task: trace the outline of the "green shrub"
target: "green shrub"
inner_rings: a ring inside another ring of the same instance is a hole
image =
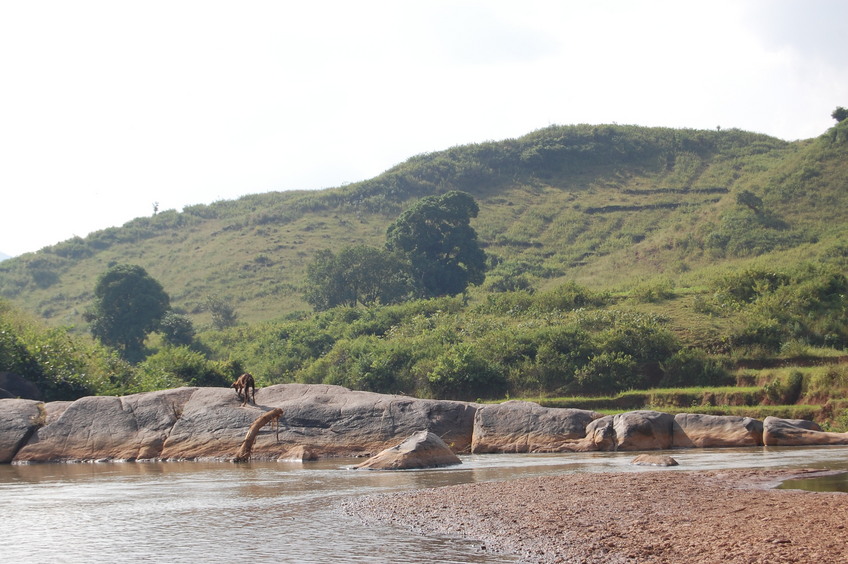
[[[792,371],[789,375],[784,378],[775,379],[764,387],[765,396],[771,405],[791,405],[797,403],[801,395],[803,386],[804,378],[802,373],[798,371]]]
[[[638,365],[630,355],[617,351],[612,352],[604,352],[590,359],[586,366],[577,372],[576,381],[581,392],[596,395],[611,394],[625,390],[632,389],[644,388],[645,381],[638,371]]]
[[[750,351],[760,350],[766,353],[776,353],[780,351],[782,343],[786,335],[784,327],[775,319],[755,319],[749,323],[746,327],[731,336],[731,342],[733,346],[747,349]]]
[[[450,347],[435,359],[432,369],[428,375],[428,382],[435,398],[471,400],[478,398],[495,398],[502,397],[506,391],[506,378],[486,359],[477,353],[473,347],[467,344],[458,344]]]
[[[674,283],[670,280],[666,278],[661,279],[653,280],[639,284],[632,289],[629,294],[630,298],[637,303],[655,303],[675,298]]]
[[[184,386],[218,386],[227,387],[237,377],[240,366],[208,361],[204,355],[185,346],[174,347],[166,346],[139,364],[137,380],[138,391],[147,391]]]
[[[664,375],[660,383],[662,387],[722,386],[732,384],[732,378],[726,366],[719,360],[711,357],[701,350],[685,348],[678,351],[660,364]]]

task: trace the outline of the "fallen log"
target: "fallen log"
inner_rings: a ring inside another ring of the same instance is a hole
[[[283,412],[282,408],[276,408],[259,416],[251,425],[238,451],[233,459],[233,462],[246,462],[249,460],[256,437],[262,427],[271,422],[278,422]]]

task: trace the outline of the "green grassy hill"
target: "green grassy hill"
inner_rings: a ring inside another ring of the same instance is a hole
[[[81,313],[90,301],[97,276],[114,263],[140,264],[165,287],[175,308],[188,314],[200,327],[210,319],[202,306],[210,295],[229,300],[245,323],[266,320],[309,309],[301,297],[306,267],[317,250],[361,243],[382,246],[386,228],[413,200],[456,188],[474,195],[482,211],[473,224],[493,264],[481,292],[531,285],[542,290],[569,279],[598,290],[671,283],[678,288],[692,288],[722,268],[738,268],[753,260],[791,261],[845,251],[848,241],[843,234],[848,203],[846,192],[848,132],[845,122],[815,139],[791,143],[739,130],[704,131],[605,125],[552,127],[515,139],[452,148],[445,151],[416,156],[371,180],[324,191],[271,193],[166,211],[0,263],[0,295],[56,325],[82,325]],[[737,202],[744,191],[759,197],[761,210]]]

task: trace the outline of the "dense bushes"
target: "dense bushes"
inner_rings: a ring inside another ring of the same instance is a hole
[[[476,308],[463,306],[461,297],[416,301],[398,305],[363,308],[338,307],[306,318],[206,335],[205,345],[242,361],[263,384],[294,381],[331,384],[386,393],[404,393],[418,396],[457,399],[493,398],[531,393],[608,393],[647,385],[657,366],[672,357],[681,347],[673,335],[663,327],[661,318],[620,311],[588,310],[579,306],[604,303],[605,299],[571,283],[544,293],[506,292]],[[239,338],[226,337],[238,331]]]
[[[88,339],[76,337],[62,329],[46,330],[24,322],[0,307],[0,369],[15,371],[40,385],[49,399],[68,399],[87,394],[119,394],[187,385],[225,386],[244,369],[253,373],[261,386],[284,382],[325,383],[378,392],[451,399],[501,398],[506,396],[597,395],[658,386],[719,386],[729,383],[729,358],[721,359],[682,345],[662,317],[619,308],[610,294],[593,292],[572,282],[541,292],[518,291],[490,294],[469,305],[464,297],[418,300],[390,306],[341,307],[262,324],[242,325],[200,333],[191,346],[167,343],[165,334],[148,358],[134,367]],[[836,265],[803,265],[786,270],[752,268],[712,280],[707,311],[745,321],[731,330],[728,340],[737,356],[795,354],[802,344],[845,343],[848,281]],[[791,400],[804,393],[796,376],[773,383],[764,392],[771,402]],[[637,305],[654,305],[654,301],[638,299]]]
[[[767,354],[775,354],[796,343],[845,349],[848,345],[848,279],[840,267],[834,264],[818,264],[804,263],[784,271],[750,268],[738,273],[717,278],[713,283],[715,301],[720,308],[728,308],[740,313],[746,322],[731,335],[731,343],[736,347],[750,353],[758,350]]]
[[[0,302],[0,371],[13,372],[36,384],[46,400],[67,400],[97,393],[106,393],[123,385],[124,363],[107,350],[85,339],[71,335],[66,329],[47,329],[25,318],[4,302]]]
[[[74,334],[66,328],[46,328],[14,310],[4,302],[0,301],[0,370],[14,373],[36,384],[46,401],[71,400],[90,395],[118,395],[183,386],[227,386],[243,369],[237,362],[208,360],[206,354],[185,346],[165,346],[136,366],[121,359],[118,354],[87,337]]]
[[[243,370],[238,362],[216,362],[207,360],[205,355],[186,346],[167,346],[146,359],[136,367],[136,377],[133,385],[134,391],[147,391],[185,386],[229,386]]]
[[[571,282],[543,292],[515,291],[490,294],[473,306],[465,306],[462,297],[415,301],[397,305],[362,308],[339,307],[315,315],[251,328],[236,328],[241,337],[230,340],[227,332],[217,333],[217,341],[205,340],[211,350],[224,352],[248,365],[264,384],[295,381],[344,385],[350,388],[442,398],[489,398],[526,395],[607,394],[656,386],[722,386],[731,382],[729,358],[720,358],[681,345],[664,318],[616,308],[610,295],[592,292]],[[844,332],[846,281],[839,271],[823,267],[804,267],[785,272],[753,268],[736,274],[717,277],[712,283],[711,312],[731,311],[746,321],[727,337],[732,347],[758,354],[779,355],[802,336],[821,339]]]

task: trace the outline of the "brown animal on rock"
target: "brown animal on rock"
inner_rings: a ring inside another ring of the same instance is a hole
[[[242,406],[244,406],[248,401],[250,397],[252,397],[254,405],[256,404],[255,395],[256,388],[253,376],[249,373],[244,373],[231,385],[236,391],[238,398],[242,400]],[[251,395],[249,396],[249,390],[250,388]]]

